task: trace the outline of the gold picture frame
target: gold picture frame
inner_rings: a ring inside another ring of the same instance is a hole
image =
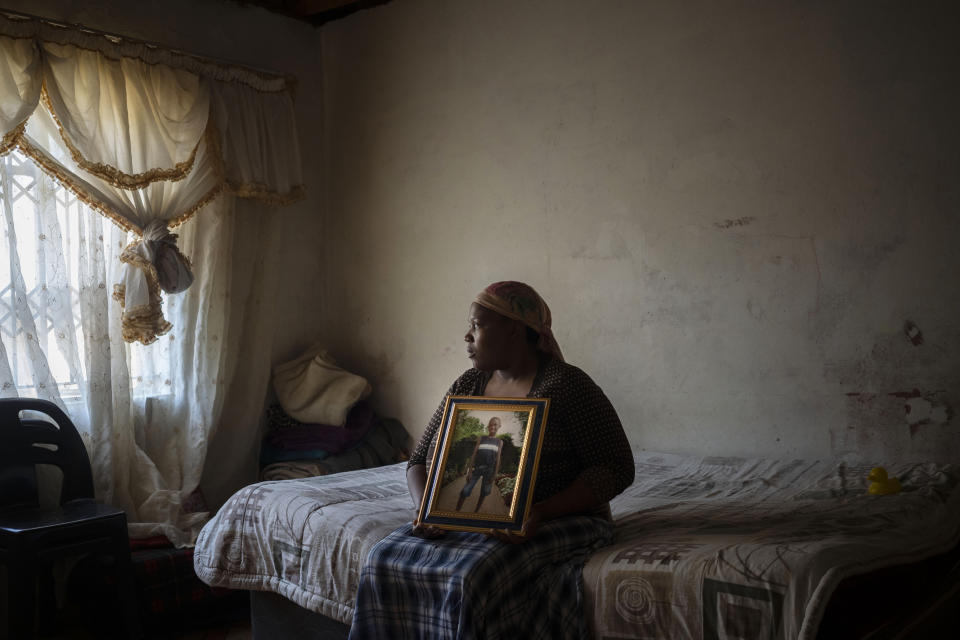
[[[451,530],[487,532],[497,530],[520,531],[529,514],[550,401],[546,398],[508,398],[473,396],[447,396],[419,513],[420,522]]]

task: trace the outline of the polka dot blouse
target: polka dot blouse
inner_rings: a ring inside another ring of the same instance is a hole
[[[534,491],[534,502],[538,502],[564,489],[577,478],[582,479],[602,502],[610,500],[630,485],[634,477],[634,464],[631,449],[616,411],[601,389],[579,368],[552,358],[540,367],[528,397],[535,398],[549,398],[551,402],[542,444],[540,463]],[[426,464],[431,457],[442,418],[444,402],[442,401],[432,417],[422,437],[410,458],[408,465]],[[491,374],[471,369],[460,376],[448,390],[447,395],[482,395]]]

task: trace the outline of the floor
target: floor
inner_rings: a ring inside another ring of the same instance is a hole
[[[227,626],[203,630],[182,632],[174,635],[160,636],[165,640],[251,640],[252,637],[250,623],[234,623]]]
[[[206,620],[186,619],[167,620],[155,618],[151,620],[141,620],[142,632],[142,640],[252,640],[251,625],[249,619],[249,608],[219,612]],[[101,640],[105,638],[114,638],[123,635],[122,629],[104,630],[103,612],[91,612],[69,607],[58,612],[54,629],[40,632],[37,637],[49,640]]]
[[[219,626],[191,630],[185,629],[165,631],[145,630],[144,640],[252,640],[250,622],[235,622]],[[77,625],[64,628],[52,634],[40,634],[39,637],[51,640],[99,640],[104,637],[102,633],[91,631],[83,625]]]

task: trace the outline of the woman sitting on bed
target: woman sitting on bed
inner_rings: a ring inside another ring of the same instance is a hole
[[[599,387],[581,370],[564,362],[559,348],[552,334],[550,309],[530,286],[518,282],[500,282],[491,285],[478,295],[469,310],[466,351],[474,367],[455,380],[447,395],[551,398],[551,403],[530,516],[521,534],[504,532],[500,537],[516,542],[533,535],[543,521],[576,513],[603,512],[609,500],[629,486],[634,476],[632,452],[616,412]],[[443,407],[442,401],[408,463],[407,480],[415,506],[420,504],[426,480],[426,464],[441,423]],[[437,535],[442,530],[418,524],[414,531],[425,536]]]
[[[634,476],[632,452],[616,412],[600,388],[582,370],[566,363],[552,334],[550,310],[533,288],[520,282],[495,282],[479,294],[469,310],[466,352],[474,365],[454,382],[447,395],[551,398],[530,514],[521,532],[498,531],[491,537],[479,533],[447,532],[419,523],[395,531],[373,548],[362,574],[351,638],[384,637],[490,638],[523,636],[550,638],[582,637],[583,621],[579,609],[579,571],[588,554],[611,541],[608,501],[628,487]],[[408,463],[407,482],[415,506],[420,504],[426,481],[426,465],[442,421],[442,401]]]

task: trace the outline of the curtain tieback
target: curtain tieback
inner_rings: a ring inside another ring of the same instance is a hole
[[[171,233],[162,220],[155,220],[150,222],[144,230],[141,242],[144,249],[144,257],[152,263],[156,269],[160,287],[167,293],[178,293],[186,290],[194,282],[194,277],[189,260],[184,256],[177,246],[176,241],[179,236]]]
[[[182,254],[176,244],[177,235],[170,233],[163,221],[154,219],[144,229],[141,240],[132,243],[125,248],[120,257],[124,265],[122,281],[114,286],[113,296],[124,308],[121,318],[121,327],[123,339],[128,342],[138,341],[144,344],[151,344],[173,327],[163,316],[161,290],[168,293],[177,293],[186,290],[192,283],[194,278],[189,260]]]

